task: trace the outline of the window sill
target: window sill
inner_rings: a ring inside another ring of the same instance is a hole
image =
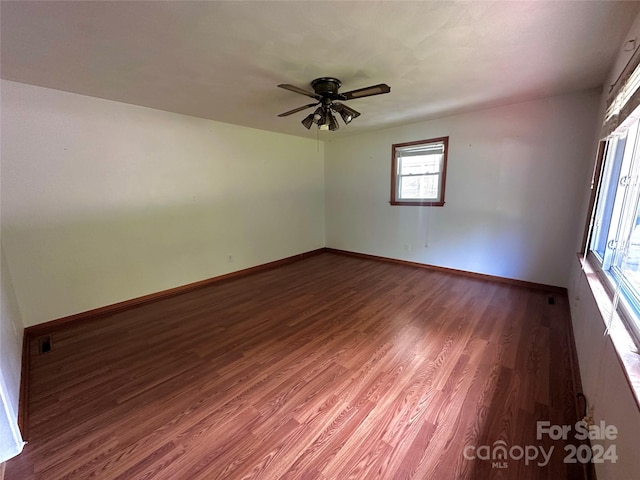
[[[414,201],[390,201],[390,205],[399,206],[427,206],[440,207],[444,206],[445,201],[437,202]]]
[[[636,406],[640,409],[640,356],[633,340],[618,312],[615,311],[611,324],[609,336],[625,376],[630,387],[636,402]],[[602,318],[603,323],[606,329],[606,323],[611,316],[611,312],[613,307],[612,299],[597,271],[591,263],[580,256],[579,260],[584,274]]]

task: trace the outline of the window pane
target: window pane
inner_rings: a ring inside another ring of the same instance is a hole
[[[626,136],[621,138],[614,138],[609,140],[606,161],[606,166],[599,198],[595,221],[595,227],[592,244],[592,249],[597,252],[600,258],[604,258],[606,251],[606,246],[609,239],[609,234],[614,206],[617,196],[619,204],[621,201],[621,195],[622,191],[618,189],[621,174],[622,164],[626,142]]]
[[[430,173],[439,173],[441,168],[442,154],[437,155],[424,155],[418,156],[402,157],[399,159],[400,163],[400,175],[418,175]]]
[[[628,130],[625,142],[620,141],[616,147],[616,161],[621,154],[622,160],[618,178],[612,177],[612,186],[615,190],[613,205],[609,217],[609,225],[606,240],[603,267],[606,271],[613,265],[619,265],[624,251],[624,245],[630,233],[631,225],[631,218],[635,213],[635,203],[631,205],[634,188],[630,188],[635,183],[631,181],[638,124],[636,123]]]
[[[604,258],[614,202],[619,181],[626,137],[620,138],[613,138],[607,141],[607,152],[605,162],[605,167],[599,194],[598,206],[595,219],[594,230],[591,247],[598,254],[600,258]]]
[[[638,122],[631,125],[624,135],[617,138],[611,138],[608,144],[607,161],[596,212],[593,239],[591,247],[603,262],[602,268],[607,271],[612,265],[618,265],[621,259],[621,245],[620,240],[626,240],[630,232],[631,224],[631,216],[629,208],[635,208],[629,204],[628,187],[631,182],[631,172],[638,130]]]
[[[626,258],[622,267],[637,292],[640,292],[640,210],[639,206],[636,201],[635,214],[633,219],[633,228],[631,234]]]
[[[618,255],[616,263],[611,269],[609,273],[619,285],[621,297],[625,300],[628,309],[632,315],[634,321],[629,322],[628,327],[636,339],[640,340],[640,228],[640,202],[636,194],[632,218],[631,217],[632,228],[626,253],[624,257]]]
[[[640,171],[640,156],[637,151],[638,122],[629,129],[623,164],[623,172],[629,156],[629,166],[625,176],[619,181],[618,192],[624,192],[622,206],[618,214],[614,206],[613,216],[619,215],[618,228],[616,236],[618,240],[618,251],[613,261],[613,265],[622,271],[627,272],[633,277],[630,273],[638,270],[638,261],[640,257],[640,210],[640,185],[638,179],[638,175]]]
[[[423,175],[419,176],[400,177],[400,199],[406,199],[408,200],[417,199],[438,200],[438,195],[439,175]]]

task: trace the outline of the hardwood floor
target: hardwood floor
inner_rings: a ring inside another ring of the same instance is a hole
[[[23,454],[7,463],[7,480],[48,479],[324,479],[435,479],[584,479],[581,465],[564,464],[564,441],[536,440],[536,420],[547,420],[554,424],[574,424],[576,419],[571,371],[567,300],[556,293],[553,306],[544,292],[387,263],[326,253],[285,266],[187,293],[104,318],[66,327],[51,334],[53,351],[38,355],[38,338],[30,343],[30,390],[29,441]],[[501,440],[512,446],[556,447],[547,466],[508,458],[500,469],[490,461],[464,459],[465,446],[492,446]]]

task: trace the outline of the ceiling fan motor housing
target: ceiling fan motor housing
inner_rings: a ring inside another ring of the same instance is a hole
[[[340,80],[330,77],[322,77],[312,81],[311,85],[314,90],[316,94],[323,96],[329,94],[337,94],[338,90],[341,86]]]

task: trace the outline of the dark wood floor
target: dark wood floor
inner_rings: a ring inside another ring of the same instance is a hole
[[[31,345],[29,441],[23,454],[7,463],[7,480],[48,479],[326,479],[434,479],[583,479],[581,466],[564,464],[563,441],[536,440],[536,420],[572,425],[576,420],[570,363],[566,298],[556,295],[552,306],[544,292],[409,267],[325,253],[286,266],[212,286],[104,318],[68,327],[53,334],[53,352],[39,355],[35,338]],[[493,445],[502,440],[509,446],[555,446],[549,466],[526,465],[524,460],[508,460],[506,468],[493,468],[490,461],[464,459],[465,445]]]

